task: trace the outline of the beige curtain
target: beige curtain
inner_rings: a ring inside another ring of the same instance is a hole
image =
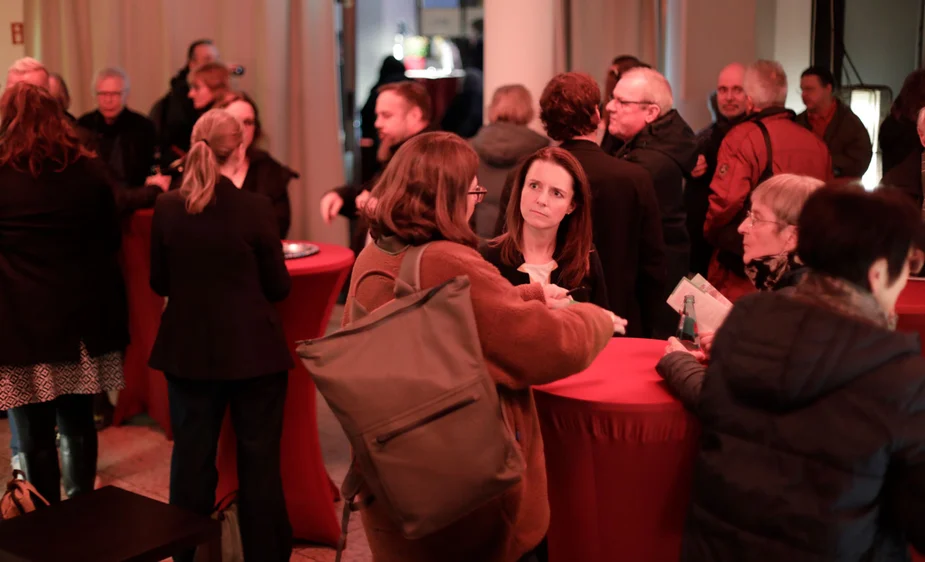
[[[587,72],[603,84],[607,70],[614,57],[625,54],[634,55],[655,67],[659,66],[659,49],[658,12],[661,8],[662,0],[570,0],[571,70]]]
[[[319,220],[318,205],[323,192],[344,182],[344,169],[339,130],[339,111],[333,0],[25,0],[26,52],[64,76],[73,97],[71,112],[78,116],[94,108],[93,75],[105,66],[122,66],[132,79],[129,106],[144,114],[168,91],[170,78],[185,64],[188,43],[200,38],[213,38],[224,61],[246,66],[246,74],[236,79],[234,86],[251,94],[257,103],[268,139],[266,147],[276,158],[299,172],[302,178],[289,185],[294,217],[290,237],[327,242],[346,243],[346,226],[327,227]]]

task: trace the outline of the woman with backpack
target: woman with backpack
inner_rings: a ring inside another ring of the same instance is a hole
[[[476,251],[479,240],[467,222],[484,193],[477,183],[478,156],[465,141],[453,134],[441,132],[417,135],[400,148],[373,191],[379,202],[368,218],[374,243],[367,246],[356,259],[343,322],[350,325],[354,302],[369,312],[394,299],[394,281],[383,275],[366,276],[369,271],[398,275],[403,255],[409,248],[432,242],[424,251],[420,263],[420,286],[426,291],[460,276],[468,277],[472,307],[487,372],[496,386],[501,405],[526,465],[519,482],[502,494],[447,527],[415,540],[405,538],[390,514],[388,502],[374,500],[362,510],[363,522],[375,562],[451,562],[455,561],[512,562],[537,560],[533,552],[544,538],[549,522],[545,466],[541,434],[530,387],[558,380],[585,369],[608,342],[615,331],[623,331],[624,321],[590,303],[571,304],[565,290],[554,285],[527,284],[514,287]],[[369,495],[369,489],[361,487],[360,496]]]

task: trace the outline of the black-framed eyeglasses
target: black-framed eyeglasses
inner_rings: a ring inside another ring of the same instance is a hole
[[[487,189],[481,186],[475,186],[477,187],[467,192],[470,195],[476,195],[476,203],[481,203],[484,199],[484,198],[488,191]]]

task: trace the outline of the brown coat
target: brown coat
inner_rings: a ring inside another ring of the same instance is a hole
[[[597,306],[579,303],[558,311],[549,310],[545,304],[542,288],[537,284],[513,286],[472,248],[450,242],[436,242],[425,251],[421,265],[422,288],[430,288],[454,277],[465,275],[470,279],[472,304],[488,371],[498,385],[503,407],[508,410],[526,462],[526,469],[521,482],[505,494],[446,529],[420,540],[406,540],[375,501],[362,512],[364,525],[375,562],[514,562],[538,545],[547,531],[549,519],[543,444],[530,386],[554,381],[584,370],[612,337],[612,323]],[[379,275],[368,278],[357,291],[356,281],[367,271],[378,269],[397,275],[402,254],[390,254],[373,244],[366,247],[357,258],[345,309],[344,323],[350,323],[349,313],[354,297],[369,311],[392,300],[394,283]]]

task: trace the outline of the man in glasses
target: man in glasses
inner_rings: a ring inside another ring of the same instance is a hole
[[[687,230],[683,190],[684,178],[689,176],[697,161],[698,150],[694,133],[677,111],[673,109],[673,98],[670,85],[663,75],[653,69],[640,67],[628,70],[618,80],[607,108],[609,113],[608,131],[625,144],[613,154],[618,158],[638,164],[649,172],[652,178],[660,209],[665,247],[667,273],[665,297],[690,270],[690,240]],[[677,314],[667,307],[661,307],[662,314],[658,321],[662,332],[672,332],[677,324]]]
[[[744,87],[749,109],[749,118],[731,130],[722,142],[718,155],[716,172],[712,180],[704,232],[706,238],[716,249],[709,268],[709,281],[731,301],[756,290],[744,272],[742,237],[736,230],[749,210],[751,193],[758,184],[775,174],[786,173],[802,175],[828,181],[832,175],[831,157],[825,144],[811,132],[796,123],[794,112],[785,108],[788,89],[786,74],[778,61],[759,60],[747,67],[744,77]]]
[[[88,138],[86,143],[96,151],[115,182],[121,189],[116,191],[117,202],[122,211],[153,207],[157,196],[169,187],[170,178],[166,176],[149,176],[155,161],[155,149],[157,141],[154,123],[146,117],[128,108],[126,104],[130,88],[129,78],[122,69],[113,67],[100,70],[94,82],[94,90],[97,108],[78,118],[78,124]]]

